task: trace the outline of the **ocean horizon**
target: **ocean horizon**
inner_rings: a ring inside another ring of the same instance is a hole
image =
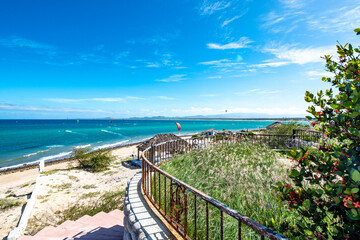
[[[143,141],[159,133],[173,133],[177,135],[185,135],[194,134],[212,128],[218,131],[225,129],[234,131],[260,129],[272,124],[275,121],[269,120],[229,120],[225,119],[221,120],[189,120],[185,119],[177,120],[173,119],[169,120],[126,120],[92,119],[41,119],[25,120],[0,120],[0,166],[1,168],[30,163],[42,160],[49,161],[70,157],[74,148],[85,147],[93,151],[95,150],[115,147]],[[178,131],[174,121],[181,123],[181,131]]]

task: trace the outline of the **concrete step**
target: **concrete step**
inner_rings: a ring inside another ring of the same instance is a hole
[[[33,236],[22,236],[19,240],[31,240],[68,239],[96,239],[103,240],[118,239],[122,240],[124,231],[123,224],[123,212],[119,210],[115,210],[108,213],[101,212],[91,217],[91,216],[86,215],[75,221],[68,220],[56,227],[46,227],[35,235]]]

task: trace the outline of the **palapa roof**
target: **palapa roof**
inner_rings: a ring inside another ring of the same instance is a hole
[[[155,136],[139,145],[138,148],[140,151],[144,151],[147,148],[152,146],[153,145],[164,142],[174,140],[182,140],[181,142],[185,144],[187,144],[188,143],[180,138],[180,137],[170,133],[168,134],[159,134],[155,135]]]
[[[272,129],[270,128],[277,127],[283,125],[283,123],[278,121],[276,122],[275,122],[265,127],[268,129]]]

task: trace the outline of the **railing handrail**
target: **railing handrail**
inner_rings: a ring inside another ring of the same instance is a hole
[[[262,234],[270,239],[287,239],[279,234],[264,226],[240,213],[217,200],[198,190],[194,188],[182,181],[169,174],[161,169],[157,166],[152,163],[144,156],[144,152],[141,153],[141,158],[148,164],[153,168],[176,183],[185,187],[186,189],[202,199],[208,202],[214,206],[220,209],[224,212],[231,216],[240,221],[254,230]],[[167,143],[166,141],[162,143]]]

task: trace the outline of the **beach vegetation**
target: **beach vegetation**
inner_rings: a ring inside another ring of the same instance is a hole
[[[68,175],[69,179],[76,182],[80,181],[81,180],[77,177],[72,175]]]
[[[114,191],[110,191],[106,192],[93,202],[84,204],[79,203],[72,206],[62,211],[56,213],[60,220],[59,220],[57,224],[60,224],[68,220],[74,221],[85,215],[93,216],[100,212],[105,212],[107,213],[113,210],[118,209],[123,210],[123,201],[125,194],[125,190],[118,190]],[[97,193],[92,193],[95,194]]]
[[[60,171],[61,170],[48,170],[50,171],[45,171],[40,173],[44,176],[48,176],[56,173]]]
[[[327,71],[334,74],[332,78],[323,76],[322,80],[331,84],[334,89],[330,88],[313,94],[309,92],[305,92],[305,100],[313,105],[307,109],[311,116],[307,116],[313,126],[331,140],[321,142],[319,147],[314,152],[303,148],[299,151],[294,150],[288,153],[297,162],[289,175],[292,181],[283,181],[278,183],[278,190],[281,194],[281,198],[291,211],[297,212],[298,217],[295,224],[286,221],[284,225],[292,234],[301,238],[336,239],[360,239],[360,125],[360,50],[349,44],[344,45],[338,44],[337,49],[338,59],[325,54],[326,67]],[[354,31],[360,36],[360,27]]]
[[[160,166],[163,170],[184,182],[218,200],[237,211],[274,230],[278,231],[282,229],[282,223],[285,219],[291,222],[295,219],[292,212],[283,206],[279,199],[280,194],[273,188],[277,182],[281,181],[290,180],[288,174],[291,163],[289,159],[285,159],[265,145],[259,144],[254,144],[249,141],[244,141],[235,143],[223,143],[210,148],[177,156],[170,161],[166,162]],[[197,235],[198,239],[205,239],[206,233],[206,204],[198,198],[197,207]],[[215,239],[219,238],[220,226],[220,214],[219,210],[209,205],[210,239]],[[224,214],[224,239],[232,239],[237,236],[238,226],[237,220]],[[189,193],[187,197],[188,207],[188,229],[191,239],[194,235],[194,195]],[[253,230],[243,226],[242,233],[242,239],[254,239],[256,235]],[[168,187],[165,191],[170,192],[170,188]],[[153,189],[153,192],[158,192],[158,189]],[[160,184],[164,187],[164,182]]]
[[[94,172],[100,172],[106,170],[108,170],[110,165],[113,161],[113,157],[110,154],[108,150],[102,150],[91,152],[89,152],[89,149],[83,148],[74,148],[73,151],[73,158],[75,158],[78,162],[80,167],[86,170]]]
[[[92,198],[97,196],[100,195],[100,192],[91,192],[84,194],[79,198],[81,199]]]
[[[311,128],[310,125],[294,121],[290,121],[290,122],[283,123],[272,127],[265,132],[270,133],[276,135],[291,135],[293,134],[293,130],[298,129],[309,129]]]
[[[84,185],[83,188],[85,189],[89,189],[96,188],[98,187],[94,184],[90,184],[92,185]]]
[[[52,187],[58,190],[59,191],[61,191],[72,187],[72,183],[64,183],[57,185],[53,185]]]
[[[3,210],[17,206],[19,206],[23,204],[23,202],[17,199],[11,198],[0,198],[0,209]]]
[[[103,173],[104,176],[108,175],[112,175],[118,173],[118,171],[107,171]]]

